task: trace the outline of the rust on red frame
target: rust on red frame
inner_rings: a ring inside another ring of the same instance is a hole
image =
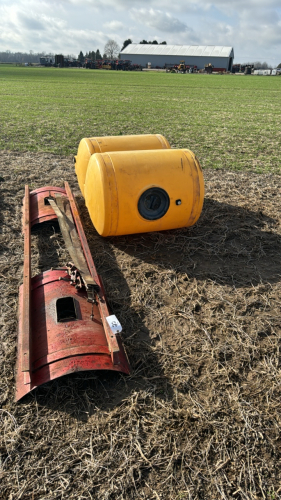
[[[37,189],[30,192],[30,227],[38,223],[56,219],[56,215],[53,210],[48,201],[48,197],[53,197],[58,193],[62,195],[62,196],[66,196],[66,192],[64,188],[62,188],[51,186],[41,188]]]
[[[66,182],[66,189],[51,187],[43,188],[30,193],[27,185],[25,189],[23,216],[24,248],[24,278],[19,293],[18,355],[16,381],[16,400],[20,399],[33,389],[51,380],[76,371],[93,370],[112,370],[128,374],[131,370],[120,337],[112,333],[106,319],[109,314],[101,278],[97,273],[89,248],[74,198]],[[31,226],[37,222],[56,219],[56,215],[46,200],[50,197],[55,198],[56,195],[65,197],[69,202],[72,215],[90,274],[100,288],[95,303],[89,302],[86,290],[71,285],[67,269],[50,270],[31,278],[31,255],[30,250]]]

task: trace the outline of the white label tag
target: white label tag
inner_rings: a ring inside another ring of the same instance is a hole
[[[111,315],[111,316],[106,317],[106,319],[109,325],[112,332],[112,333],[116,334],[121,332],[122,331],[122,327],[119,321],[115,315]]]

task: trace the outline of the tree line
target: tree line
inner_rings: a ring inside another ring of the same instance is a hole
[[[133,43],[131,39],[128,39],[124,41],[123,44],[121,51],[123,51],[129,44]],[[154,45],[158,44],[157,40],[155,40],[151,41],[143,40],[138,43],[143,44],[154,44]],[[165,41],[161,42],[160,41],[159,45],[167,45],[167,42]]]
[[[39,63],[40,59],[40,57],[49,57],[54,59],[55,55],[52,53],[46,54],[45,52],[41,52],[35,53],[33,51],[25,52],[12,52],[9,50],[5,51],[0,52],[0,62],[9,63],[17,63],[21,64],[28,63]]]
[[[250,63],[254,65],[254,69],[273,69],[272,65],[270,65],[266,62],[265,61],[263,62],[257,61],[253,63]],[[280,64],[276,67],[281,67],[281,64]]]
[[[101,53],[99,49],[86,52],[85,56],[81,50],[77,57],[73,54],[64,56],[70,59],[78,59],[82,64],[86,58],[93,60],[93,61],[103,59],[111,59],[118,58],[120,51],[123,51],[129,44],[133,43],[131,39],[126,39],[123,43],[121,50],[118,44],[113,40],[109,40],[105,45],[103,55]],[[39,63],[41,57],[55,58],[55,54],[42,52],[34,53],[33,51],[25,52],[12,52],[9,50],[4,51],[0,51],[0,62],[7,63],[17,63],[21,64],[28,63]],[[257,62],[247,63],[248,64],[253,64],[255,69],[271,69],[272,67],[266,62],[255,61]],[[151,41],[143,40],[139,44],[151,44],[155,45],[159,43],[155,40]],[[166,40],[158,44],[161,45],[167,45]],[[281,62],[277,67],[281,68]]]
[[[78,56],[78,59],[82,64],[86,58],[90,59],[93,61],[101,59],[111,59],[118,58],[120,53],[130,44],[133,43],[131,39],[126,39],[123,43],[121,50],[120,51],[120,47],[115,40],[111,39],[105,44],[103,55],[102,57],[98,48],[97,51],[90,51],[85,53],[85,56],[81,50]],[[151,41],[143,40],[138,43],[143,44],[153,44],[155,45],[159,43],[155,40]],[[166,41],[164,41],[159,44],[162,45],[167,45]]]
[[[54,59],[56,54],[52,53],[40,52],[36,53],[32,51],[26,52],[12,52],[9,50],[0,52],[0,62],[7,63],[17,63],[21,64],[28,63],[39,63],[41,57],[45,57]],[[104,50],[102,55],[99,49],[86,52],[84,55],[82,51],[79,52],[78,56],[71,54],[65,55],[66,58],[73,59],[78,59],[82,64],[86,58],[93,60],[93,61],[103,59],[111,59],[118,58],[120,51],[120,47],[117,42],[111,39],[105,45]],[[142,40],[140,43],[143,44],[158,44],[157,40],[151,41]],[[123,45],[121,51],[133,41],[130,39],[128,39],[123,42]],[[161,44],[166,44],[166,42],[161,42]]]

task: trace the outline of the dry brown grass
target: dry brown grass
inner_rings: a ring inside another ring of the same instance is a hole
[[[103,278],[110,306],[123,325],[123,339],[132,367],[132,374],[128,377],[110,373],[87,372],[66,377],[40,387],[18,404],[14,403],[14,374],[16,354],[18,288],[22,278],[23,240],[21,234],[21,205],[25,182],[33,188],[49,184],[62,185],[65,178],[78,191],[71,159],[47,154],[18,153],[3,151],[0,160],[0,260],[1,304],[0,385],[1,389],[0,428],[1,467],[0,498],[5,500],[100,499],[112,500],[143,499],[204,500],[209,499],[274,500],[281,497],[280,454],[280,303],[281,294],[280,177],[268,174],[260,175],[219,171],[205,171],[206,199],[201,219],[194,228],[158,233],[103,239],[97,235],[90,222],[82,200],[78,198],[87,236],[98,270]],[[32,240],[33,273],[49,268],[51,263],[65,263],[67,256],[56,228],[51,223],[47,230],[39,228]]]

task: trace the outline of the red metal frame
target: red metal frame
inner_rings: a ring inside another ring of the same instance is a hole
[[[58,193],[62,195],[62,196],[66,196],[66,192],[64,188],[62,188],[51,186],[47,186],[42,188],[37,189],[30,192],[30,227],[38,223],[44,222],[50,220],[56,219],[57,217],[52,208],[49,204],[46,204],[45,200],[49,197],[53,197]],[[25,187],[28,188],[28,186]]]
[[[29,190],[28,186],[25,186],[25,194],[23,210],[23,222],[24,244],[24,258],[23,281],[23,292],[24,302],[22,310],[22,344],[21,357],[22,371],[24,374],[24,379],[26,384],[30,382],[30,337],[31,333],[30,328],[30,310],[31,288],[31,262],[30,258],[31,248],[30,211],[30,203]]]
[[[24,270],[23,283],[20,288],[19,297],[18,359],[17,364],[16,387],[16,400],[20,399],[37,386],[59,377],[76,371],[93,370],[112,370],[128,374],[130,370],[128,361],[120,337],[112,333],[106,319],[109,314],[101,278],[97,273],[89,248],[75,201],[68,183],[65,183],[65,189],[53,187],[41,188],[30,193],[26,185],[23,212],[24,252]],[[56,218],[54,211],[44,200],[50,196],[54,197],[58,192],[60,196],[66,196],[69,202],[73,218],[89,270],[90,275],[100,287],[100,291],[97,297],[97,304],[93,304],[88,301],[86,290],[76,288],[70,284],[66,269],[50,270],[31,278],[31,225]],[[65,321],[58,321],[59,299],[68,297],[73,301],[75,313],[72,318]]]

